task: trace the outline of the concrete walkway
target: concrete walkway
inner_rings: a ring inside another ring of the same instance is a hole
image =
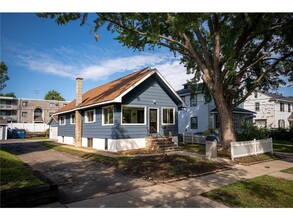
[[[180,208],[193,208],[200,207],[209,208],[209,207],[222,208],[226,206],[199,195],[203,193],[239,181],[253,178],[264,175],[270,175],[283,178],[289,175],[293,176],[293,175],[279,172],[281,170],[293,167],[293,159],[287,159],[285,160],[276,160],[257,164],[249,166],[235,165],[232,169],[212,174],[164,184],[159,184],[151,186],[148,186],[127,191],[94,198],[68,204],[64,207],[96,207],[103,208],[110,207],[112,208],[117,207],[157,207]]]

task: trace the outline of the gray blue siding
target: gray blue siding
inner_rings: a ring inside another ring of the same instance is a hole
[[[119,139],[140,138],[144,138],[148,135],[149,115],[149,108],[157,108],[159,116],[159,132],[163,135],[168,135],[170,130],[174,136],[178,134],[177,104],[171,94],[162,83],[155,76],[151,76],[128,94],[123,97],[122,101],[122,105],[133,105],[146,107],[146,123],[143,125],[121,125],[121,104],[119,103],[112,104],[114,107],[114,125],[102,125],[102,106],[97,107],[95,108],[96,120],[92,123],[85,123],[84,117],[86,110],[82,112],[82,137],[87,138],[100,138]],[[162,107],[170,107],[175,108],[175,125],[162,126]],[[74,125],[70,125],[70,114],[66,114],[66,125],[59,125],[58,136],[74,136]]]
[[[70,124],[70,115],[73,113],[68,113],[70,114],[64,114],[59,116],[60,119],[60,116],[65,116],[66,124],[64,125],[60,125],[58,120],[58,136],[62,136],[73,137],[75,136],[75,126],[74,124]]]

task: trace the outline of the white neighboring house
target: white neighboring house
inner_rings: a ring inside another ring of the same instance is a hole
[[[218,130],[219,128],[219,123],[217,111],[215,104],[213,100],[209,103],[205,103],[205,99],[203,94],[199,91],[196,92],[193,99],[191,99],[191,90],[188,83],[183,84],[184,88],[176,92],[182,99],[185,103],[188,108],[181,109],[178,114],[178,134],[188,133],[192,133],[203,132],[211,128]],[[239,130],[243,122],[252,123],[252,119],[254,116],[255,112],[244,109],[239,106],[233,110],[234,128],[235,130]]]
[[[255,125],[259,127],[278,128],[288,128],[293,125],[293,98],[285,97],[281,95],[266,92],[262,92],[256,91],[249,96],[244,103],[244,108],[256,112],[256,116],[254,120]]]

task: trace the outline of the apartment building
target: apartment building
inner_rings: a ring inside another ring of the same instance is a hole
[[[67,105],[68,101],[45,100],[37,99],[18,98],[6,97],[0,96],[0,119],[4,119],[8,122],[19,123],[48,123],[53,113],[59,109]]]

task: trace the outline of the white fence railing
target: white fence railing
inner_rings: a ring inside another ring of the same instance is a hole
[[[193,143],[191,144],[196,143],[205,144],[206,142],[206,137],[202,135],[198,135],[189,133],[184,133],[183,136],[183,142],[186,143]]]
[[[247,156],[260,154],[264,153],[269,152],[273,153],[273,147],[272,138],[268,138],[270,139],[256,140],[251,141],[235,142],[231,142],[231,159],[234,160],[234,158]]]
[[[38,123],[8,123],[8,127],[12,129],[24,129],[30,132],[45,132],[48,128],[49,130],[49,125],[41,123],[42,124]]]

